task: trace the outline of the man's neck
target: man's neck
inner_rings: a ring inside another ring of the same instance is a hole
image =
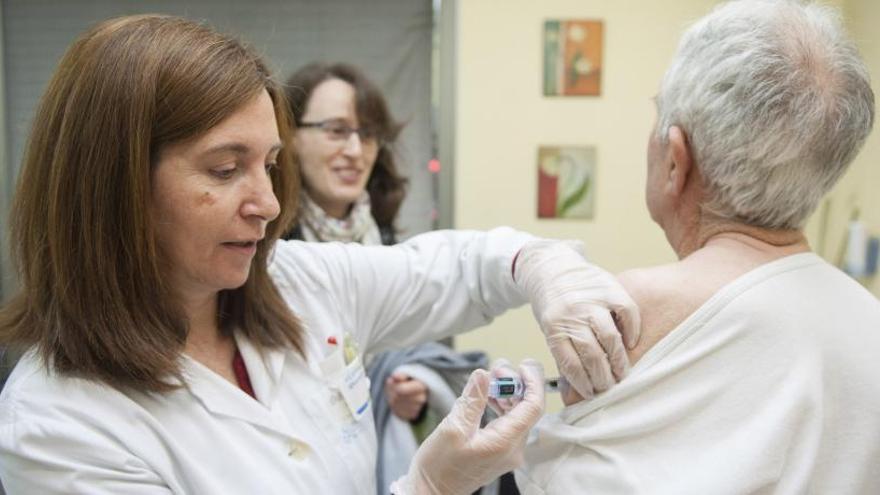
[[[690,235],[692,239],[699,239],[698,248],[691,251],[679,261],[670,264],[642,269],[631,270],[620,274],[620,280],[639,306],[642,313],[642,337],[637,347],[629,353],[631,361],[636,361],[655,344],[688,317],[724,286],[748,272],[762,265],[786,256],[809,251],[809,245],[801,231],[773,231],[742,225],[726,224],[703,229]]]
[[[802,231],[798,229],[769,229],[717,218],[705,215],[699,215],[687,225],[681,225],[674,239],[669,240],[680,259],[684,259],[693,253],[713,243],[721,242],[741,243],[741,247],[757,252],[772,256],[778,254],[782,256],[809,250],[809,246]]]

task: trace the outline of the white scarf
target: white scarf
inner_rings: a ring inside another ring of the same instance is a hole
[[[346,218],[342,219],[337,219],[330,216],[303,191],[300,225],[304,240],[312,242],[328,242],[332,241],[349,242],[356,242],[367,245],[381,245],[382,241],[379,229],[371,213],[371,206],[369,194],[364,190],[355,202]]]

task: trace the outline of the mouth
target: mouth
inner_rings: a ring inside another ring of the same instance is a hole
[[[222,242],[222,246],[233,249],[237,251],[248,253],[252,253],[256,251],[258,240],[250,240],[248,241]]]
[[[339,179],[346,183],[351,182],[357,182],[362,175],[362,171],[357,169],[351,168],[338,168],[333,170]]]

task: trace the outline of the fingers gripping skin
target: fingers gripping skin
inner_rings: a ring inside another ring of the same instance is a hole
[[[564,405],[569,406],[578,402],[585,400],[585,398],[581,395],[564,380],[559,380],[559,390],[560,396]]]
[[[560,368],[563,375],[584,373],[592,386],[592,390],[582,390],[578,384],[583,382],[575,382],[575,386],[586,398],[593,394],[604,392],[628,373],[630,366],[621,336],[617,331],[614,321],[610,313],[603,311],[596,311],[588,308],[579,313],[585,315],[586,322],[592,333],[592,338],[584,338],[583,334],[566,327],[556,340],[563,342],[557,348],[560,354],[567,354],[563,356],[559,356]],[[574,350],[573,356],[565,353],[570,350]],[[595,359],[595,356],[603,356],[607,359]],[[564,359],[564,366],[560,361]]]
[[[641,324],[639,309],[627,292],[626,294],[626,300],[617,302],[610,302],[608,308],[612,310],[612,315],[621,336],[627,349],[631,349],[635,348],[639,341],[640,336]]]
[[[586,262],[579,251],[579,244],[554,241],[533,241],[521,249],[515,271],[516,281],[531,302],[534,313],[560,370],[579,394],[588,398],[609,388],[625,376],[629,368],[625,348],[635,346],[639,339],[640,319],[637,306],[614,277],[603,270]],[[620,327],[616,325],[612,310]]]

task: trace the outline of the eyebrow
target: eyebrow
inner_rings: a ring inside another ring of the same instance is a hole
[[[251,148],[242,143],[227,143],[212,147],[200,154],[203,156],[223,153],[226,152],[231,152],[238,155],[245,155],[251,152]],[[278,151],[283,147],[281,143],[277,143],[269,149],[268,154]]]
[[[296,122],[297,125],[301,125],[304,123],[318,123],[322,124],[327,123],[342,123],[346,125],[351,125],[353,119],[351,119],[346,115],[337,115],[321,118],[302,118]]]

